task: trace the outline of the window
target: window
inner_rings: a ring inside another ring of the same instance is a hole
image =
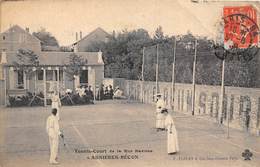
[[[49,81],[53,81],[54,80],[53,75],[53,70],[46,70],[46,80]]]
[[[61,70],[59,70],[59,82],[60,81],[64,80],[63,79],[63,71]],[[58,72],[57,74],[58,71],[56,70],[54,71],[55,75],[55,81],[58,81]]]
[[[3,40],[7,39],[5,38],[7,37],[3,36]]]
[[[88,83],[88,70],[82,70],[80,74],[80,83]]]
[[[37,72],[37,76],[38,80],[43,80],[43,70],[38,70]]]
[[[18,86],[16,87],[19,89],[24,89],[24,74],[23,70],[18,70],[17,73],[18,80],[17,81]]]
[[[54,78],[55,76],[54,81],[58,81],[57,70],[54,70]]]

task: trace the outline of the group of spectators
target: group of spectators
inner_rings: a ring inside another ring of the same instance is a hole
[[[123,91],[121,90],[120,89],[118,86],[114,89],[116,90],[113,89],[112,85],[107,86],[105,87],[102,83],[101,85],[97,90],[97,94],[96,99],[99,100],[114,99],[123,99],[127,98],[123,95]]]
[[[93,100],[94,99],[94,95],[92,89],[93,88],[89,85],[90,86],[87,85],[83,85],[77,88],[76,89],[76,93],[81,97],[86,96],[91,99]]]
[[[114,93],[114,91],[112,85],[107,86],[105,87],[102,83],[101,85],[98,89],[97,87],[97,92],[96,99],[99,100],[113,99]]]
[[[94,104],[94,94],[92,90],[92,87],[87,85],[83,85],[76,88],[75,91],[70,90],[72,89],[67,89],[65,94],[62,97],[62,101],[64,104],[65,105],[82,104]]]
[[[126,97],[123,95],[123,91],[118,87],[115,88],[115,91],[112,86],[113,85],[104,86],[102,83],[100,86],[96,88],[96,91],[95,95],[94,92],[91,86],[89,85],[85,85],[79,86],[79,87],[75,89],[75,92],[69,89],[67,89],[66,94],[69,95],[78,96],[78,98],[83,98],[86,100],[84,101],[90,102],[90,103],[94,101],[94,96],[96,100],[100,100],[115,99],[123,99]]]

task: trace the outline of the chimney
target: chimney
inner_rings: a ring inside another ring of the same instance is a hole
[[[29,32],[29,28],[27,27],[26,27],[26,32],[30,33]]]
[[[82,38],[82,31],[80,31],[80,41]]]
[[[76,32],[76,43],[78,40],[78,32]]]

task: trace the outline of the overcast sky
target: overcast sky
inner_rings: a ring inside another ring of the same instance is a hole
[[[73,43],[75,40],[75,32],[83,31],[83,36],[95,29],[95,28],[100,27],[110,33],[114,30],[117,32],[126,29],[130,30],[140,28],[146,29],[152,35],[156,28],[161,25],[165,34],[169,35],[180,34],[184,34],[189,31],[196,35],[203,35],[213,37],[216,30],[216,23],[220,20],[222,13],[223,3],[218,2],[204,3],[193,3],[189,0],[72,0],[31,0],[33,1],[10,2],[3,2],[1,6],[1,33],[7,29],[12,25],[16,24],[21,26],[22,28],[29,27],[31,32],[39,30],[41,26],[44,27],[56,37],[61,45],[67,45]],[[234,2],[230,4],[231,6]]]

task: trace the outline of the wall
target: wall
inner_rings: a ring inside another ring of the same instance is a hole
[[[105,42],[107,38],[108,34],[101,29],[99,28],[97,28],[97,29],[90,33],[88,35],[78,42],[76,47],[77,47],[78,52],[82,52],[86,51],[87,48],[93,44],[100,42]]]
[[[229,122],[231,127],[239,129],[246,129],[246,111],[248,111],[250,116],[249,127],[251,132],[254,133],[260,128],[260,88],[251,88],[229,87],[225,87],[225,93],[224,110],[222,113],[220,110],[220,102],[221,90],[220,86],[196,85],[195,104],[195,116],[200,115],[207,119],[220,123],[227,124],[227,115],[229,112]],[[168,108],[171,108],[172,103],[175,111],[181,112],[187,114],[192,114],[192,84],[175,84],[175,89],[174,100],[172,100],[172,88],[171,83],[161,82],[159,84],[159,90],[162,94]],[[140,81],[125,80],[124,93],[132,100],[142,101],[142,99],[144,103],[152,104],[155,100],[156,89],[155,82],[144,82],[143,89],[143,100],[142,97],[142,82]]]
[[[6,49],[6,52],[14,52],[21,48],[25,49],[29,49],[35,52],[40,52],[41,50],[41,48],[40,41],[38,40],[32,35],[28,33],[24,30],[17,26],[14,26],[7,31],[3,33],[0,34],[0,50]]]
[[[105,87],[111,85],[114,90],[116,87],[120,87],[118,88],[123,89],[125,86],[125,79],[123,78],[114,78],[116,79],[109,78],[105,78],[103,81],[103,83]]]

